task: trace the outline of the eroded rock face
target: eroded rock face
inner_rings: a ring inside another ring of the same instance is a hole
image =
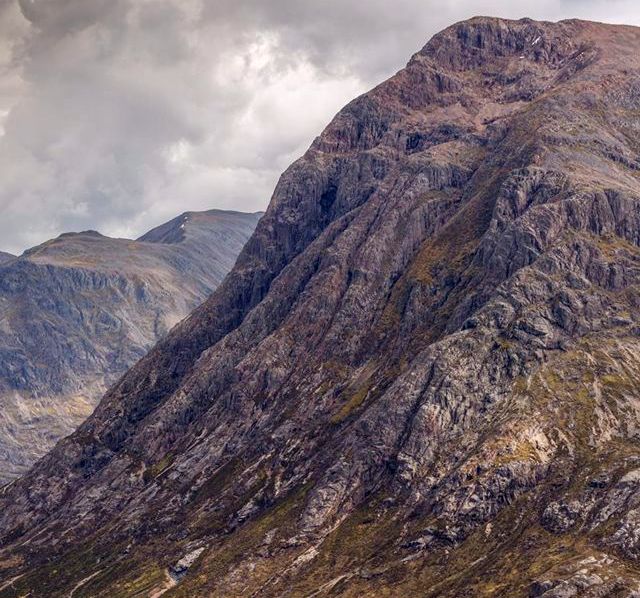
[[[0,254],[0,484],[15,478],[51,448],[57,440],[73,431],[91,412],[106,389],[174,325],[207,297],[232,267],[236,257],[255,227],[260,214],[213,211],[187,213],[149,232],[137,241],[107,238],[93,231],[62,235],[18,257]]]
[[[453,26],[435,37],[394,77],[347,105],[278,183],[269,208],[225,281],[205,304],[183,321],[108,392],[91,418],[0,497],[3,573],[19,594],[37,587],[57,597],[92,575],[81,587],[90,596],[134,595],[163,588],[170,568],[195,547],[207,547],[167,596],[398,595],[450,596],[475,595],[631,595],[638,590],[635,486],[640,408],[640,199],[638,121],[640,110],[640,30],[575,21],[553,24],[480,18]],[[125,559],[121,546],[136,545]]]

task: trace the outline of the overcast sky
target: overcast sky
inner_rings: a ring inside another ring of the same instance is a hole
[[[133,237],[185,210],[220,208],[254,211],[265,209],[280,171],[301,154],[338,109],[350,99],[397,71],[432,35],[453,22],[478,14],[555,20],[574,17],[640,25],[640,4],[635,0],[509,0],[503,1],[425,0],[0,0],[0,250],[17,252],[66,231],[94,229],[109,235]]]

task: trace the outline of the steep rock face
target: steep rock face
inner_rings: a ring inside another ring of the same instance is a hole
[[[480,18],[453,26],[432,39],[397,75],[344,107],[303,157],[282,174],[269,208],[229,275],[209,300],[185,319],[108,392],[91,418],[0,497],[2,597],[38,590],[52,596],[242,596],[325,595],[516,596],[631,595],[640,590],[638,495],[640,243],[640,59],[640,29],[568,20],[557,24]]]
[[[51,448],[57,440],[73,431],[89,414],[106,389],[175,324],[206,298],[232,267],[236,257],[255,227],[259,214],[213,211],[187,213],[148,233],[139,241],[107,238],[93,231],[66,234],[25,252],[22,257],[3,260],[0,270],[0,482],[15,477]]]

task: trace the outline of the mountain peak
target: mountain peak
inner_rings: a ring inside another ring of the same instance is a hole
[[[427,57],[439,64],[457,71],[476,69],[484,64],[498,61],[503,64],[510,60],[523,61],[530,68],[535,65],[557,69],[566,68],[568,63],[578,60],[582,67],[587,63],[583,54],[587,53],[592,62],[603,54],[609,61],[620,57],[620,53],[634,57],[630,65],[638,66],[640,62],[634,52],[640,41],[639,28],[622,25],[614,25],[583,20],[571,19],[557,22],[537,21],[527,18],[516,20],[479,16],[452,25],[433,37],[414,58]]]
[[[263,212],[249,213],[215,209],[204,211],[190,211],[184,212],[175,218],[149,231],[136,240],[143,242],[171,244],[180,243],[186,239],[187,231],[202,226],[208,226],[214,223],[225,223],[228,227],[234,224],[242,226],[247,222],[257,222]]]

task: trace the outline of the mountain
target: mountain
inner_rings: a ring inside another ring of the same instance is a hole
[[[0,263],[2,263],[12,259],[16,257],[15,256],[9,253],[4,252],[0,251]]]
[[[256,225],[259,215],[212,210],[205,212],[189,212],[149,232],[137,241],[107,238],[94,231],[66,234],[27,251],[20,257],[0,258],[0,483],[14,478],[50,449],[57,440],[73,431],[91,412],[104,392],[163,335],[209,295],[232,267],[235,259]]]
[[[91,417],[24,476],[0,492],[0,596],[278,597],[283,596],[638,596],[640,576],[640,29],[572,20],[555,23],[476,18],[440,32],[393,77],[347,105],[279,181],[267,211],[227,277],[208,300],[175,328],[109,390]]]

